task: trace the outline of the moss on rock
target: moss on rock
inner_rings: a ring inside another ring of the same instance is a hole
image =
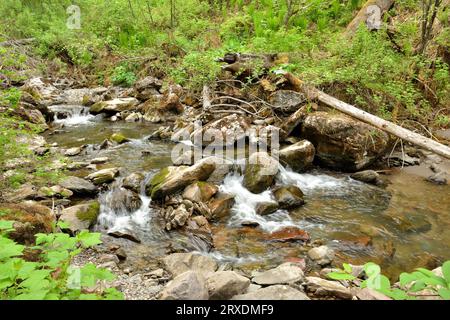
[[[96,201],[91,203],[88,207],[81,208],[76,214],[77,218],[81,220],[82,221],[87,221],[91,224],[95,223],[100,212],[100,206],[99,202]]]

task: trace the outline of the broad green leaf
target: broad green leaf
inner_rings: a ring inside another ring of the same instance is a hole
[[[427,284],[432,284],[441,285],[445,287],[446,287],[446,283],[445,279],[437,276],[431,271],[423,268],[417,268],[417,272],[418,271],[422,273],[428,277],[428,279],[433,279],[431,280],[427,280],[430,282]]]
[[[5,289],[13,285],[15,282],[9,279],[2,279],[4,280],[0,280],[0,291]]]
[[[99,233],[92,233],[86,230],[82,230],[77,236],[77,239],[82,243],[84,247],[91,247],[98,244],[100,244],[103,242],[100,240],[101,234]]]
[[[2,220],[0,220],[0,230],[9,230],[13,229],[14,221]]]
[[[445,279],[447,283],[447,285],[450,289],[450,261],[446,261],[442,266],[442,272]]]
[[[110,281],[115,279],[115,276],[109,271],[105,269],[103,269],[97,268],[93,263],[89,263],[80,269],[81,275],[81,285],[84,287],[93,288],[96,284],[97,280],[105,280]]]
[[[336,280],[352,280],[356,279],[356,277],[350,274],[344,273],[334,272],[330,272],[332,273],[328,273],[327,276],[328,277],[331,279]]]
[[[46,254],[46,266],[48,266],[52,268],[56,268],[57,266],[61,264],[62,261],[65,261],[69,259],[69,253],[66,251],[52,251]]]
[[[50,270],[35,270],[30,273],[30,274],[28,278],[22,282],[21,282],[19,286],[23,288],[27,288],[33,291],[37,290],[35,291],[41,290],[45,288],[48,288],[49,284],[49,282],[46,278],[50,276]]]
[[[14,298],[14,300],[43,300],[45,297],[48,291],[49,290],[33,290],[33,291],[26,293],[19,294],[19,295]]]
[[[79,299],[82,300],[99,300],[99,296],[95,294],[80,294]]]
[[[119,291],[115,288],[107,288],[105,291],[105,299],[108,300],[123,300],[124,298],[124,297],[123,293]]]
[[[56,225],[58,227],[61,229],[69,229],[70,227],[69,223],[65,222],[61,220],[59,220]]]
[[[343,265],[344,271],[348,273],[352,273],[352,268],[350,264],[344,263]]]
[[[0,237],[0,260],[4,260],[3,259],[22,255],[22,253],[25,247],[23,245],[19,245],[17,244],[13,241],[9,239],[2,237]]]
[[[410,289],[411,292],[415,292],[420,291],[426,288],[427,286],[423,279],[420,279],[415,282]]]
[[[440,288],[438,292],[441,297],[445,300],[450,300],[450,289],[446,288]]]
[[[33,262],[23,262],[22,266],[21,267],[18,272],[18,278],[23,279],[27,279],[36,268],[37,267],[37,263]]]

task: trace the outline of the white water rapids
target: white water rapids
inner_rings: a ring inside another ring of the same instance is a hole
[[[48,108],[55,113],[54,119],[54,124],[60,124],[66,126],[73,126],[89,124],[96,117],[89,113],[89,108],[79,105],[55,105]]]

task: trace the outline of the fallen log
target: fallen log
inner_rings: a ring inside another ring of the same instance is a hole
[[[365,23],[370,30],[379,29],[380,27],[381,19],[384,13],[385,13],[391,8],[394,3],[394,0],[368,0],[351,22],[348,25],[346,31],[347,35],[351,36],[355,33],[361,23]]]
[[[284,77],[287,79],[294,89],[305,94],[310,100],[317,100],[344,113],[369,124],[399,138],[449,159],[450,159],[450,147],[444,145],[433,140],[411,131],[393,123],[380,118],[335,98],[311,86],[306,85],[305,83],[290,73],[286,72],[283,72]]]

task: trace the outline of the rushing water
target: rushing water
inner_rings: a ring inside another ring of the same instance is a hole
[[[274,266],[289,259],[306,257],[305,247],[298,243],[287,243],[268,241],[266,235],[285,226],[295,226],[307,231],[313,240],[318,240],[335,248],[337,252],[337,262],[363,263],[369,261],[380,263],[389,274],[396,275],[401,271],[428,265],[450,259],[450,187],[430,184],[409,169],[398,170],[388,177],[391,183],[387,188],[380,188],[353,180],[348,175],[319,169],[300,174],[281,168],[276,184],[293,184],[299,186],[305,194],[306,205],[289,212],[282,209],[268,216],[260,216],[255,213],[257,203],[271,200],[273,195],[268,191],[258,194],[253,194],[242,186],[242,176],[236,173],[229,174],[220,187],[221,191],[234,194],[236,202],[228,219],[213,224],[215,250],[207,253],[219,260],[227,261],[248,269]],[[48,142],[56,142],[62,147],[71,147],[83,144],[98,144],[115,132],[121,132],[131,138],[130,142],[104,150],[89,149],[88,155],[80,156],[73,159],[86,161],[97,157],[109,157],[106,167],[114,166],[121,167],[121,177],[133,172],[144,172],[149,179],[158,169],[171,164],[170,153],[173,145],[167,142],[147,140],[147,136],[159,126],[142,123],[109,122],[87,114],[81,109],[66,107],[71,110],[65,119],[56,119],[54,125],[58,127],[64,125],[59,133],[52,134],[47,137]],[[150,199],[141,191],[142,206],[133,213],[111,208],[109,204],[121,187],[121,179],[117,179],[109,191],[100,195],[101,209],[98,228],[104,231],[132,229],[143,242],[137,249],[144,255],[156,255],[164,253],[168,243],[189,250],[205,250],[191,237],[178,231],[166,232],[156,210],[149,207]],[[254,228],[240,226],[245,221],[257,222],[260,227]],[[81,170],[74,173],[83,177],[88,172]]]

